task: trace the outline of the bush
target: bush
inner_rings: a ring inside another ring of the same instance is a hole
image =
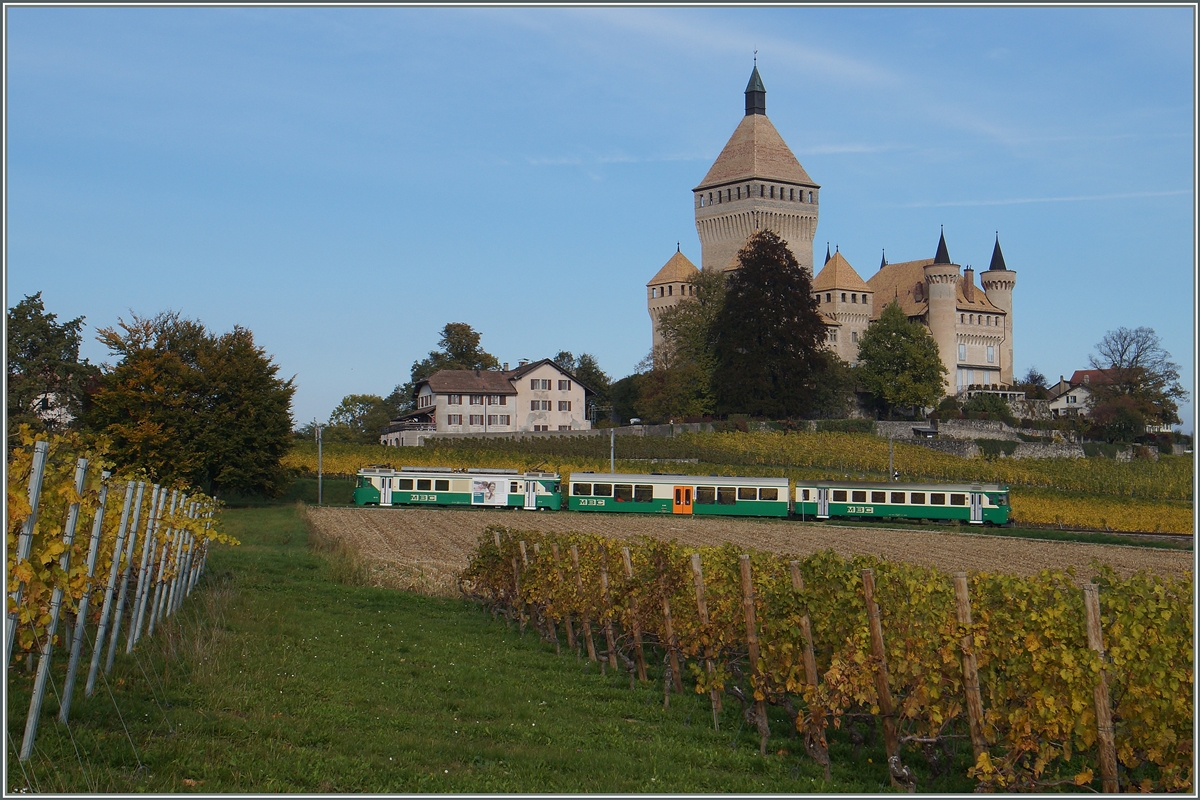
[[[874,434],[876,429],[874,420],[866,419],[839,419],[835,420],[820,420],[816,422],[816,432],[865,433]]]
[[[974,440],[986,458],[998,458],[1002,452],[1005,456],[1012,456],[1016,449],[1018,443],[1010,440],[984,439],[983,438]]]
[[[1121,448],[1114,444],[1099,442],[1086,442],[1082,444],[1086,458],[1104,458],[1115,459],[1118,453]]]

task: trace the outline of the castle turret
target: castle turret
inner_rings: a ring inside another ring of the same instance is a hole
[[[947,368],[945,391],[949,394],[954,392],[955,366],[959,360],[956,326],[957,300],[960,276],[959,266],[951,263],[943,231],[933,263],[923,267],[928,302],[927,325],[938,347],[942,362]]]
[[[702,268],[706,270],[727,270],[747,238],[757,230],[771,230],[782,238],[801,266],[813,273],[813,241],[818,218],[819,187],[808,175],[766,115],[765,87],[755,66],[745,91],[745,115],[701,183],[693,190],[697,231],[702,245]]]
[[[677,304],[690,295],[692,288],[690,280],[698,271],[697,266],[682,254],[677,244],[677,251],[647,284],[647,293],[648,311],[652,321],[652,347],[658,348],[663,342],[659,328],[659,317],[664,310]]]
[[[1007,268],[999,243],[997,234],[989,269],[980,274],[981,284],[989,301],[1003,311],[1004,339],[1001,348],[1000,383],[1012,385],[1014,381],[1013,348],[1013,318],[1012,291],[1015,286],[1016,278],[1015,272]]]

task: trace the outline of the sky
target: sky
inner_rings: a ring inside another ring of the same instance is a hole
[[[36,291],[60,320],[86,316],[85,358],[112,363],[94,330],[171,309],[219,333],[243,325],[295,386],[295,423],[325,419],[347,393],[387,395],[432,348],[447,322],[468,322],[501,362],[590,352],[614,379],[630,374],[651,347],[645,284],[677,249],[701,262],[691,195],[744,114],[744,92],[755,58],[767,91],[767,115],[821,190],[816,263],[829,242],[867,279],[881,263],[931,258],[943,228],[953,262],[986,270],[997,233],[1009,268],[1014,270],[1015,374],[1036,367],[1052,381],[1083,367],[1106,331],[1151,326],[1182,370],[1184,431],[1194,431],[1196,267],[1195,9],[1189,7],[559,8],[267,7],[5,7],[5,307]]]

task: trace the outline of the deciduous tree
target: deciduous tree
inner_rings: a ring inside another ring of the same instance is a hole
[[[119,359],[116,365],[104,368],[87,417],[91,428],[112,438],[115,450],[129,466],[144,468],[155,481],[186,480],[213,495],[230,491],[274,496],[281,492],[287,479],[279,461],[290,445],[292,380],[281,380],[273,360],[254,341],[250,331],[239,326],[226,334],[212,335],[197,321],[187,320],[172,312],[145,319],[137,317],[98,331],[98,338]]]
[[[872,395],[878,408],[889,415],[896,406],[926,407],[934,406],[942,396],[946,369],[941,361],[936,343],[924,326],[909,320],[897,302],[893,301],[885,307],[879,319],[870,326],[860,338],[856,375],[859,385]]]
[[[1131,398],[1134,407],[1145,420],[1163,424],[1179,423],[1177,401],[1187,397],[1187,393],[1179,382],[1179,367],[1171,359],[1154,330],[1147,327],[1132,329],[1122,327],[1107,333],[1096,346],[1096,353],[1088,358],[1092,367],[1102,371],[1107,378],[1106,382],[1094,382],[1088,386],[1094,395],[1093,406],[1098,407],[1119,397]]]
[[[499,361],[480,347],[481,336],[468,323],[451,323],[445,324],[438,342],[438,349],[431,351],[426,358],[413,363],[408,382],[397,386],[385,401],[393,415],[413,408],[413,392],[418,382],[443,369],[464,370],[490,370],[500,367]]]
[[[727,276],[725,301],[715,319],[713,391],[717,413],[741,413],[771,418],[800,417],[813,410],[816,388],[828,363],[822,354],[826,335],[811,289],[811,280],[779,236],[770,231],[760,231],[751,236],[738,255],[740,267]]]

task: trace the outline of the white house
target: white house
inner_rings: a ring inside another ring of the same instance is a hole
[[[548,358],[532,363],[522,363],[514,370],[441,370],[416,385],[414,394],[415,408],[395,419],[383,429],[380,440],[383,445],[399,446],[405,443],[407,431],[472,434],[520,432],[588,430],[591,426],[586,409],[586,395],[591,390]]]

